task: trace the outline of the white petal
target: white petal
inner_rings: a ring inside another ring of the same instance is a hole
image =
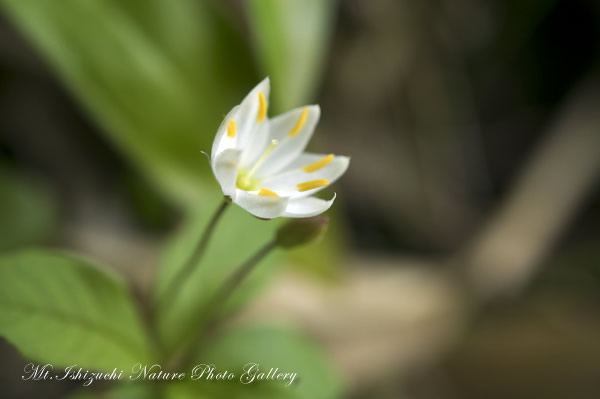
[[[260,177],[278,172],[284,168],[304,151],[311,137],[320,117],[320,109],[318,105],[312,105],[295,109],[270,120],[270,140],[278,140],[278,145],[271,152],[257,171],[256,175]],[[296,127],[305,108],[307,111],[306,120],[299,131],[294,135],[290,137],[290,132]]]
[[[235,118],[236,120],[238,139],[237,144],[237,149],[244,149],[251,142],[253,133],[257,126],[266,122],[268,118],[265,118],[260,124],[257,119],[260,101],[259,100],[259,93],[262,92],[267,103],[267,110],[270,88],[270,83],[269,78],[266,78],[252,89],[240,104],[238,113]]]
[[[270,219],[278,217],[285,211],[288,203],[288,199],[283,197],[261,196],[238,189],[237,190],[234,202],[235,203],[253,215],[261,218]]]
[[[282,216],[284,217],[297,218],[312,217],[320,214],[328,210],[332,205],[336,197],[335,192],[332,199],[328,201],[312,197],[301,198],[290,200],[286,209]]]
[[[211,152],[211,161],[217,156],[219,152],[223,151],[229,148],[234,148],[236,143],[236,137],[232,138],[227,136],[226,134],[228,126],[231,120],[236,118],[235,117],[239,108],[239,105],[233,108],[225,117],[217,130],[217,132],[213,144]],[[214,168],[214,161],[213,166]]]
[[[221,187],[224,194],[225,195],[235,199],[236,193],[236,188],[235,188],[238,172],[239,161],[241,156],[241,151],[234,149],[226,149],[226,150],[219,152],[213,160],[213,171],[215,176]]]
[[[240,166],[244,169],[248,170],[252,168],[252,167],[264,153],[272,142],[269,140],[270,132],[269,134],[270,121],[266,118],[263,123],[255,125],[243,150]]]
[[[329,186],[345,173],[349,165],[350,158],[345,156],[335,156],[333,160],[327,165],[316,171],[309,173],[303,170],[303,167],[312,164],[317,161],[322,159],[327,155],[323,154],[304,153],[290,164],[284,171],[274,176],[261,180],[261,186],[275,192],[279,195],[294,198],[307,197],[327,187],[325,186],[302,192],[299,192],[297,185],[304,182],[323,179],[329,180]]]

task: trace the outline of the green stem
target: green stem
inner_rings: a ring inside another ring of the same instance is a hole
[[[269,254],[273,250],[279,246],[275,241],[271,241],[262,247],[231,274],[223,284],[211,300],[205,307],[206,315],[203,323],[204,327],[199,332],[190,342],[190,346],[183,358],[183,364],[188,364],[198,352],[203,342],[203,340],[211,331],[211,326],[216,320],[222,307],[234,292],[247,278],[259,262]]]
[[[277,247],[277,243],[273,241],[265,245],[238,268],[228,278],[214,297],[209,306],[209,309],[218,309],[218,305],[225,302],[232,295],[235,290],[247,277],[261,260],[268,255],[271,251]]]
[[[181,267],[165,291],[165,293],[162,297],[167,301],[173,302],[174,297],[180,292],[181,287],[187,278],[192,272],[195,267],[199,264],[203,257],[207,246],[219,220],[230,203],[230,200],[225,199],[213,215],[201,236],[193,252],[189,257],[183,267]]]

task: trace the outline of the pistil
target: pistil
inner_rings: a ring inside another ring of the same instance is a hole
[[[272,140],[271,143],[261,156],[253,166],[248,173],[241,175],[238,181],[238,187],[244,190],[249,191],[252,186],[253,186],[252,182],[252,178],[255,173],[265,160],[269,154],[278,143],[278,140]]]

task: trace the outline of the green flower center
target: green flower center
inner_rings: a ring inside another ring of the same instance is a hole
[[[252,168],[248,172],[244,169],[239,169],[238,173],[238,177],[236,183],[236,187],[245,191],[253,191],[258,190],[259,186],[259,180],[253,175],[264,161],[273,148],[278,144],[278,140],[272,140],[270,145],[267,148],[262,155],[256,162]]]
[[[238,175],[236,183],[236,187],[242,190],[247,191],[253,191],[258,190],[260,181],[255,177],[249,174],[249,171],[244,170],[240,169]]]

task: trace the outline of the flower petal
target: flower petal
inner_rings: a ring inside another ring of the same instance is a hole
[[[320,117],[320,107],[317,105],[313,105],[295,109],[270,120],[270,140],[277,140],[278,144],[271,152],[255,174],[259,177],[276,173],[284,168],[304,151],[311,137]]]
[[[260,196],[256,193],[252,193],[238,189],[237,190],[234,202],[235,203],[250,213],[260,218],[271,219],[281,216],[286,209],[288,203],[288,199],[283,197],[269,196]]]
[[[265,152],[271,143],[269,139],[270,133],[270,121],[267,119],[262,123],[255,125],[243,150],[240,166],[244,169],[251,169],[252,167]]]
[[[292,218],[300,218],[316,216],[328,210],[332,205],[336,197],[335,192],[332,199],[328,201],[313,197],[298,198],[289,201],[286,209],[282,216]]]
[[[219,152],[212,161],[213,172],[222,189],[224,195],[228,196],[235,200],[236,192],[236,188],[235,188],[238,172],[238,167],[241,156],[241,151],[236,149],[226,149],[226,150]]]
[[[234,148],[237,140],[237,133],[235,137],[230,137],[226,134],[228,129],[229,124],[231,120],[235,118],[239,109],[239,105],[236,106],[226,115],[218,129],[214,140],[211,152],[211,158],[213,167],[214,169],[214,159],[220,152],[230,148]]]
[[[292,198],[307,197],[323,189],[334,182],[345,173],[349,165],[350,158],[345,156],[336,156],[328,163],[319,169],[309,172],[304,169],[305,166],[312,165],[316,162],[328,156],[324,154],[304,153],[291,163],[285,170],[278,174],[268,178],[264,178],[261,182],[261,186],[275,192],[279,195]],[[301,183],[323,179],[328,180],[328,184],[305,191],[300,192],[297,185]]]
[[[266,112],[270,89],[270,83],[269,78],[266,78],[252,89],[240,104],[239,109],[235,118],[236,120],[238,138],[237,145],[237,149],[244,149],[251,143],[253,132],[257,127],[267,121],[266,116],[259,124],[258,116],[262,106],[264,106]],[[260,105],[263,100],[264,104]]]

